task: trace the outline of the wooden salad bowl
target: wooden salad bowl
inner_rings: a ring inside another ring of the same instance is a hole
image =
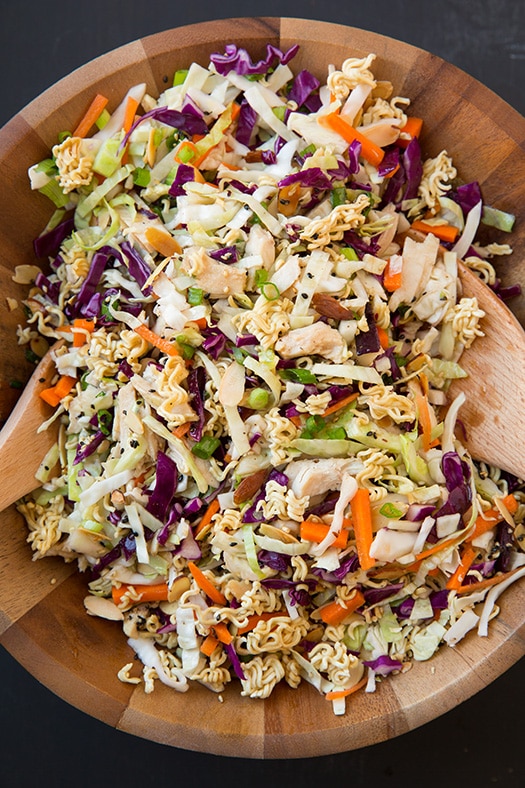
[[[331,704],[304,682],[297,691],[280,684],[267,701],[242,698],[238,681],[227,687],[221,703],[215,694],[196,684],[182,695],[157,682],[153,694],[118,680],[117,671],[134,657],[119,624],[88,616],[83,605],[87,582],[74,565],[50,558],[33,562],[25,524],[13,505],[0,514],[0,642],[33,676],[66,701],[117,729],[180,748],[224,755],[255,758],[291,758],[324,755],[355,749],[394,737],[432,720],[478,692],[518,661],[524,652],[525,618],[522,583],[511,587],[498,601],[502,611],[491,624],[487,639],[471,632],[455,649],[445,646],[429,661],[416,664],[406,673],[383,681],[374,694],[358,693],[349,699],[345,716],[334,716]],[[423,50],[377,34],[334,24],[286,18],[249,18],[200,23],[143,38],[92,61],[56,84],[27,106],[0,131],[0,156],[3,185],[0,195],[1,248],[0,267],[0,420],[6,420],[20,391],[12,388],[12,380],[27,380],[32,370],[16,340],[16,326],[24,320],[21,309],[11,309],[5,298],[23,299],[25,288],[12,282],[12,268],[21,263],[35,264],[31,243],[50,216],[49,201],[30,191],[26,169],[46,156],[59,131],[73,127],[97,91],[109,97],[111,110],[133,83],[146,82],[149,94],[159,95],[175,71],[196,61],[206,66],[209,55],[231,42],[248,49],[254,59],[262,57],[268,42],[284,50],[297,42],[300,46],[293,69],[308,68],[324,80],[328,64],[340,65],[345,58],[376,52],[375,75],[393,82],[396,94],[412,98],[412,114],[424,117],[423,153],[434,156],[446,148],[465,182],[478,179],[487,202],[517,215],[516,230],[499,240],[510,241],[515,253],[504,261],[498,273],[504,286],[525,281],[525,119],[495,94],[467,74]],[[525,298],[514,298],[510,305],[520,322],[525,323]]]

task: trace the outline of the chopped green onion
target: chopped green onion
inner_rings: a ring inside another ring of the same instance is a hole
[[[175,86],[183,84],[185,80],[188,73],[188,69],[180,69],[175,72],[173,80],[173,86]]]
[[[95,122],[95,124],[99,130],[103,129],[107,124],[110,118],[110,114],[106,108],[104,108]]]
[[[340,249],[341,253],[349,260],[353,261],[357,261],[359,259],[357,254],[353,247],[346,247]]]
[[[25,386],[24,385],[21,381],[14,379],[13,379],[9,381],[9,387],[13,389],[21,389]]]
[[[387,502],[380,507],[379,513],[384,516],[391,519],[397,519],[401,517],[403,513],[393,503]]]
[[[346,203],[346,189],[343,185],[343,187],[337,187],[332,190],[330,196],[331,200],[331,204],[333,208]]]
[[[54,159],[48,158],[41,161],[35,166],[35,170],[51,177],[59,172]]]
[[[56,208],[64,208],[70,201],[68,195],[64,193],[57,180],[50,179],[46,184],[38,189],[38,191],[52,201]]]
[[[280,120],[284,122],[285,117],[287,108],[285,107],[287,106],[280,105],[282,106],[277,106],[272,108],[272,110],[275,116]]]
[[[151,175],[150,171],[144,168],[136,168],[133,173],[133,180],[134,184],[140,187],[147,187],[150,182]]]
[[[98,427],[101,432],[106,436],[110,435],[113,418],[113,414],[109,410],[105,409],[101,409],[101,410],[97,412],[97,417]]]
[[[304,384],[314,384],[318,382],[317,379],[313,373],[306,369],[298,368],[293,368],[289,369],[285,369],[278,371],[282,379]]]
[[[72,132],[65,130],[60,132],[59,132],[57,136],[58,142],[61,143],[72,136]]]
[[[326,431],[326,438],[330,440],[345,440],[347,436],[344,428],[340,427],[336,427]]]
[[[88,375],[89,375],[91,370],[87,369],[82,375],[80,379],[80,386],[82,391],[86,390],[88,386],[88,383],[86,379]]]
[[[184,165],[190,162],[197,156],[196,151],[189,147],[182,146],[177,153],[177,159],[181,161]]]
[[[195,287],[189,287],[187,293],[187,302],[192,306],[202,305],[204,297],[204,293],[203,289]]]
[[[181,351],[183,357],[186,361],[194,357],[195,352],[195,348],[190,344],[186,342],[181,341],[181,339],[177,336],[177,343]]]
[[[92,167],[93,171],[107,178],[111,176],[116,172],[120,165],[123,153],[120,149],[121,142],[120,138],[110,138],[103,142],[96,154]]]
[[[264,269],[259,269],[255,271],[255,286],[259,288],[263,285],[268,282],[268,272]]]
[[[37,363],[41,360],[40,357],[31,350],[26,348],[25,353],[25,357],[28,362],[33,363]]]
[[[316,148],[314,144],[310,144],[305,148],[301,151],[299,155],[303,158],[307,156],[312,155],[316,152]]]
[[[255,388],[250,391],[247,398],[246,403],[246,407],[255,410],[262,410],[268,406],[269,398],[270,397],[269,393],[266,389],[260,388]]]
[[[220,444],[219,439],[210,435],[206,435],[201,438],[201,440],[193,446],[191,450],[194,455],[202,459],[209,459],[217,449]]]
[[[260,289],[263,296],[269,301],[277,300],[281,294],[278,287],[272,282],[267,282],[262,285]]]

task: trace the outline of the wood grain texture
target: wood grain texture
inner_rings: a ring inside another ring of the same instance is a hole
[[[501,614],[491,625],[488,639],[470,635],[455,649],[445,647],[431,662],[415,664],[409,672],[382,683],[374,695],[358,694],[349,699],[347,715],[335,718],[329,703],[307,684],[294,691],[280,685],[267,702],[240,698],[238,686],[228,688],[223,701],[199,685],[182,695],[158,686],[152,696],[118,681],[115,673],[134,657],[118,624],[87,617],[82,604],[86,580],[70,566],[54,560],[32,562],[22,521],[12,506],[0,515],[4,538],[0,547],[0,620],[3,628],[2,643],[32,674],[67,701],[119,729],[169,745],[224,755],[260,758],[300,758],[355,749],[399,735],[438,716],[477,692],[524,655],[523,583],[515,585],[501,599]],[[324,78],[328,63],[339,64],[345,57],[377,52],[377,76],[392,78],[397,94],[413,96],[413,112],[426,118],[422,144],[424,153],[434,155],[444,148],[452,155],[464,180],[479,178],[487,202],[517,213],[516,231],[511,238],[515,252],[511,263],[499,267],[503,283],[525,282],[525,207],[522,196],[525,171],[525,121],[512,108],[466,74],[420,49],[365,31],[320,22],[279,18],[271,19],[228,20],[189,26],[143,39],[101,57],[67,77],[25,108],[0,134],[0,157],[5,171],[3,205],[9,216],[9,226],[0,210],[7,251],[0,260],[7,272],[19,262],[30,262],[32,238],[45,224],[48,208],[26,186],[26,168],[44,154],[58,131],[74,123],[97,91],[107,93],[114,104],[129,85],[145,80],[152,93],[161,89],[174,68],[188,65],[188,58],[205,62],[209,54],[231,41],[248,46],[255,58],[261,55],[268,41],[285,48],[297,42],[302,46],[296,63]],[[23,353],[13,341],[0,344],[0,372],[24,371]],[[521,324],[525,319],[524,298],[511,304]],[[15,286],[6,274],[4,295],[15,294]]]

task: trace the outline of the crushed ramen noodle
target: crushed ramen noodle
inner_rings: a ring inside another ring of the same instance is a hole
[[[525,506],[521,480],[472,461],[455,427],[464,397],[449,398],[449,382],[463,376],[461,352],[483,334],[483,314],[475,299],[463,299],[458,274],[459,250],[481,277],[494,285],[489,255],[510,251],[498,235],[482,248],[476,240],[479,221],[510,231],[513,216],[492,206],[486,211],[478,183],[462,183],[449,152],[424,158],[419,138],[422,123],[391,84],[374,76],[374,55],[329,66],[326,85],[306,70],[295,75],[290,66],[297,47],[283,53],[271,47],[259,63],[231,43],[204,68],[191,63],[156,100],[136,84],[107,117],[86,117],[94,132],[86,138],[63,135],[47,159],[30,168],[31,185],[55,202],[56,212],[35,243],[36,254],[49,262],[49,274],[28,266],[16,274],[28,283],[28,326],[18,328],[20,344],[62,339],[54,354],[57,376],[41,396],[57,409],[58,441],[41,464],[38,490],[18,503],[36,559],[51,555],[77,562],[87,584],[86,609],[121,627],[141,666],[139,675],[131,658],[117,676],[152,693],[158,681],[183,692],[196,682],[219,694],[233,681],[243,696],[266,699],[280,681],[294,688],[308,681],[343,714],[345,697],[362,685],[372,692],[387,674],[407,671],[413,661],[429,660],[441,645],[455,646],[472,628],[487,636],[500,592],[525,574]],[[129,96],[139,105],[134,123],[123,130]]]

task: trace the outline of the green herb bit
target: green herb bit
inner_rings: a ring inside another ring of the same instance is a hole
[[[202,305],[204,298],[204,293],[203,289],[195,287],[189,287],[187,293],[187,302],[192,306]]]
[[[173,79],[173,87],[183,84],[186,78],[188,73],[188,69],[180,69],[175,72]]]
[[[194,455],[202,459],[209,459],[214,453],[220,445],[220,440],[217,438],[210,435],[206,435],[201,438],[201,440],[193,446],[191,450]]]
[[[397,508],[393,503],[387,502],[382,505],[379,511],[380,514],[388,518],[393,519],[398,519],[402,516],[403,512]]]
[[[270,396],[268,391],[262,388],[253,388],[249,393],[246,402],[246,407],[255,410],[260,410],[265,409],[268,405]]]
[[[284,369],[279,372],[282,379],[304,384],[317,384],[317,379],[313,373],[306,369],[298,368],[292,368],[290,369]]]

